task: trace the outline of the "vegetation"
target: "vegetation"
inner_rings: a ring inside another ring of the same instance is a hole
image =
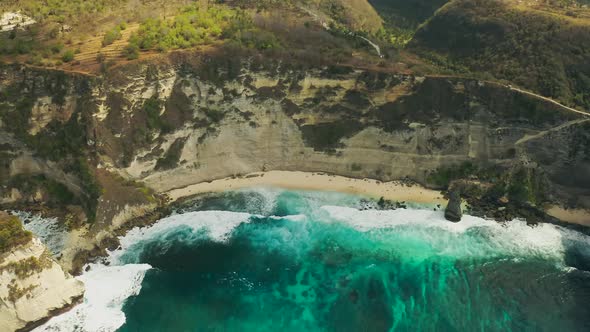
[[[46,178],[44,175],[36,175],[32,176],[28,175],[18,175],[13,177],[8,185],[10,187],[18,188],[24,195],[34,195],[37,191],[41,190],[46,193],[49,198],[49,201],[57,205],[77,204],[77,200],[74,194],[64,185],[54,180]]]
[[[511,201],[525,203],[529,203],[533,205],[538,205],[543,203],[547,200],[545,195],[546,187],[543,176],[541,176],[537,170],[531,169],[519,168],[511,175],[509,183],[506,184],[507,195]]]
[[[168,150],[163,158],[158,159],[155,168],[157,170],[164,170],[173,168],[177,166],[181,156],[182,150],[185,144],[186,140],[181,138],[175,140]]]
[[[96,179],[95,172],[91,167],[86,159],[82,156],[80,156],[70,169],[65,169],[77,175],[80,180],[82,189],[82,195],[80,198],[81,204],[85,211],[89,223],[95,222],[98,203],[101,193],[101,189],[99,184]]]
[[[26,94],[17,92],[29,88],[26,82],[20,82],[7,86],[0,94],[0,117],[8,130],[28,146],[39,157],[58,163],[63,170],[79,179],[82,189],[82,193],[72,193],[62,184],[41,176],[32,176],[21,179],[16,183],[9,183],[10,186],[29,193],[33,193],[40,189],[51,197],[49,203],[55,206],[74,204],[79,204],[83,207],[90,222],[94,220],[101,189],[95,179],[93,167],[88,162],[87,128],[91,114],[87,113],[88,92],[85,85],[79,81],[72,82],[73,78],[62,72],[47,72],[46,80],[43,86],[39,86],[30,93]],[[79,93],[74,114],[64,123],[54,119],[35,135],[29,133],[29,119],[34,102],[38,97],[46,95],[52,96],[52,101],[58,105],[64,105],[68,89],[74,85]]]
[[[97,15],[101,15],[109,11],[120,7],[122,2],[114,0],[98,0],[94,1],[74,0],[5,0],[0,2],[0,13],[7,11],[19,11],[35,20],[37,24],[29,25],[22,29],[15,29],[5,36],[0,32],[0,55],[17,56],[26,55],[25,62],[36,65],[46,65],[53,66],[62,63],[70,63],[73,59],[73,52],[67,51],[62,54],[65,44],[70,46],[73,42],[71,32],[75,27],[76,36],[86,33],[90,33],[96,25],[88,23],[97,21]],[[87,40],[89,36],[85,35],[81,40]]]
[[[133,60],[138,59],[140,54],[139,53],[140,49],[138,48],[140,47],[135,44],[130,44],[125,47],[124,52],[125,57],[129,60]]]
[[[462,179],[466,178],[471,175],[476,173],[479,168],[476,165],[469,161],[467,161],[458,165],[454,165],[447,167],[442,167],[438,169],[434,172],[429,175],[427,181],[433,184],[439,188],[448,188],[451,182],[458,179]]]
[[[114,28],[106,32],[103,38],[102,45],[103,47],[106,46],[110,45],[116,41],[117,40],[121,39],[122,37],[121,31],[126,29],[126,25],[125,23],[121,23]]]
[[[0,7],[0,11],[9,10],[22,10],[22,12],[38,21],[45,21],[50,20],[62,23],[73,21],[81,15],[101,13],[115,6],[121,2],[117,0],[95,0],[91,1],[79,0],[4,0]]]
[[[586,108],[590,107],[590,68],[586,65],[590,59],[590,26],[589,21],[571,17],[559,11],[542,7],[542,9],[524,7],[501,1],[475,0],[458,0],[444,7],[419,30],[411,43],[410,48],[436,63],[453,71],[471,71],[484,74],[489,78],[507,80],[546,96],[558,99],[568,104],[581,106]]]
[[[0,255],[5,253],[18,246],[23,245],[31,241],[32,237],[32,233],[23,229],[21,222],[16,216],[9,216],[3,213],[4,214],[0,214]]]
[[[434,12],[445,4],[450,0],[415,0],[411,1],[405,0],[370,0],[369,2],[375,7],[383,19],[384,23],[382,28],[378,30],[375,34],[381,40],[397,48],[404,48],[412,39],[417,28],[435,13]]]
[[[479,166],[469,161],[463,163],[440,168],[430,174],[427,179],[429,183],[439,188],[447,189],[452,182],[458,180],[476,180],[492,184],[484,192],[479,194],[496,201],[503,197],[507,198],[511,204],[529,204],[534,206],[538,206],[544,203],[548,200],[547,192],[548,187],[546,183],[546,177],[534,168],[527,168],[520,166],[516,166],[512,169],[502,169],[498,167],[491,167]],[[485,185],[480,187],[485,189]]]
[[[197,6],[189,6],[171,20],[155,18],[149,18],[142,23],[137,34],[133,35],[129,42],[132,48],[138,48],[142,50],[148,50],[155,49],[162,52],[172,49],[187,48],[208,43],[221,36],[230,23],[236,12],[221,6],[210,6],[206,11]]]
[[[51,259],[48,257],[48,253],[44,253],[38,258],[34,256],[5,265],[0,271],[7,271],[15,274],[19,279],[23,279],[29,277],[34,274],[42,271],[46,268],[50,267],[52,263]]]
[[[342,120],[336,122],[326,123],[322,123],[314,125],[305,125],[301,127],[302,134],[306,144],[314,148],[314,150],[321,151],[332,151],[341,146],[340,139],[350,137],[362,129],[363,127],[361,123],[351,120]]]
[[[71,50],[67,50],[62,56],[61,58],[63,62],[71,62],[74,58],[75,54],[74,51]]]
[[[161,117],[160,113],[162,109],[162,101],[159,100],[157,96],[153,96],[144,102],[143,109],[145,113],[148,128],[154,130],[160,131],[165,133],[171,131],[171,126]]]
[[[30,292],[38,286],[34,284],[24,288],[20,288],[15,284],[17,283],[12,283],[8,285],[8,300],[14,303],[15,302],[19,299],[26,295],[30,294]]]

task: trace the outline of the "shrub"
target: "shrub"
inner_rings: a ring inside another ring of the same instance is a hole
[[[59,43],[52,45],[50,49],[53,54],[59,54],[63,49],[64,45],[60,43]]]
[[[127,59],[130,60],[138,59],[139,57],[139,48],[137,45],[133,44],[128,44],[124,50],[124,53]]]
[[[23,229],[22,225],[20,221],[17,217],[13,216],[9,216],[4,213],[0,214],[0,254],[6,253],[16,246],[22,245],[28,243],[32,238],[32,233]]]
[[[70,50],[68,50],[62,55],[61,60],[66,63],[71,62],[74,58],[75,54],[74,51]]]
[[[479,167],[468,161],[461,164],[438,168],[435,172],[431,173],[428,177],[428,182],[429,182],[441,188],[447,188],[453,180],[461,179],[466,177],[477,172]]]
[[[113,44],[116,40],[121,39],[122,36],[120,31],[120,27],[118,26],[113,29],[108,31],[107,31],[103,39],[102,44],[103,47]]]
[[[235,16],[235,11],[219,6],[211,6],[206,10],[202,10],[197,6],[190,6],[183,9],[181,13],[172,20],[166,20],[150,18],[144,21],[140,26],[138,32],[131,37],[129,44],[144,50],[155,49],[162,52],[172,49],[187,48],[207,43],[214,38],[221,37],[226,29],[230,26],[231,19]]]

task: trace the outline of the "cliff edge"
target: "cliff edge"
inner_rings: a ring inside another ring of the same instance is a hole
[[[0,211],[0,243],[2,247],[16,237],[29,241],[6,250],[0,253],[0,331],[23,331],[32,329],[56,314],[68,309],[74,305],[82,298],[84,291],[83,283],[75,279],[61,268],[51,257],[46,248],[39,239],[33,237],[27,232],[17,229],[17,225],[21,227],[18,219]]]

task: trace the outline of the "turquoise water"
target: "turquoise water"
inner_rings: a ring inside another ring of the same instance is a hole
[[[125,264],[147,263],[153,267],[145,275],[138,295],[130,297],[122,307],[127,321],[118,331],[584,331],[590,330],[590,273],[583,271],[590,261],[587,237],[549,225],[534,229],[516,221],[514,226],[504,227],[473,217],[463,226],[450,225],[434,210],[362,211],[367,206],[357,197],[336,194],[259,190],[233,193],[201,202],[181,212],[194,214],[195,219],[213,218],[216,212],[199,213],[204,210],[247,212],[247,222],[239,223],[226,234],[215,235],[206,227],[194,227],[185,223],[132,243],[118,259]],[[216,222],[228,217],[223,215]]]
[[[319,192],[294,192],[275,189],[250,189],[201,200],[148,228],[133,230],[121,239],[121,248],[112,253],[104,264],[92,264],[80,278],[87,285],[84,302],[69,312],[53,319],[37,331],[414,331],[590,331],[590,251],[589,236],[551,225],[532,228],[519,220],[503,225],[469,216],[457,224],[445,221],[442,212],[425,205],[387,211],[375,210],[376,204],[354,196]]]

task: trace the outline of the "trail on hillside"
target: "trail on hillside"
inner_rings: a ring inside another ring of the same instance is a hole
[[[330,26],[328,22],[321,17],[315,12],[307,8],[301,6],[299,8],[308,14],[313,17],[313,19],[321,25],[326,31],[331,31]],[[357,34],[353,31],[350,31],[347,33],[351,36],[359,38],[363,40],[369,44],[370,46],[374,48],[380,58],[384,58],[381,52],[380,46],[363,36]]]
[[[537,94],[533,92],[524,90],[510,86],[509,85],[509,89],[515,91],[535,97],[539,98],[546,101],[556,105],[573,112],[581,114],[586,116],[590,116],[590,113],[572,108],[558,102],[553,99]]]
[[[550,133],[557,132],[565,128],[582,123],[590,122],[590,118],[582,118],[584,119],[579,119],[567,122],[555,127],[551,128],[547,130],[541,131],[536,134],[532,135],[526,135],[515,143],[516,146],[519,146],[529,141],[541,138],[549,134]]]

